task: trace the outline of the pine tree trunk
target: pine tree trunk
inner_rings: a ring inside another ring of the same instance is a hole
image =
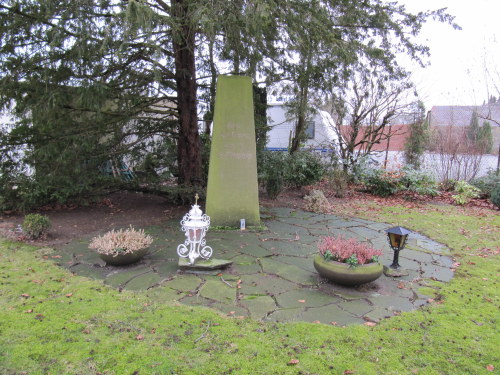
[[[202,183],[202,170],[201,147],[198,126],[196,99],[197,90],[196,81],[195,52],[195,34],[191,27],[190,22],[188,7],[186,0],[175,0],[172,2],[173,12],[179,26],[174,34],[173,41],[173,45],[175,61],[175,77],[177,88],[177,108],[179,115],[179,126],[177,152],[177,157],[179,172],[179,183],[187,185],[198,185]]]

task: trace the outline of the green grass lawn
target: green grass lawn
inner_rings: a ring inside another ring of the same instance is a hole
[[[362,325],[343,327],[306,323],[277,324],[225,317],[211,310],[166,303],[160,287],[150,292],[137,293],[112,289],[96,281],[73,275],[44,258],[44,250],[0,240],[0,374],[369,374],[491,374],[500,372],[499,354],[500,340],[497,320],[499,316],[498,281],[499,270],[500,216],[497,212],[464,209],[448,206],[419,206],[408,210],[399,206],[380,207],[365,204],[355,215],[404,226],[422,233],[451,247],[457,263],[456,275],[450,283],[432,282],[426,294],[433,292],[435,301],[420,310],[401,314],[371,327]]]

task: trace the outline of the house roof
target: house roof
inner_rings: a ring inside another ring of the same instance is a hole
[[[473,112],[476,111],[478,115],[480,126],[482,123],[482,118],[490,118],[500,124],[500,104],[491,104],[493,105],[470,106],[433,106],[429,113],[429,122],[430,126],[469,126]]]

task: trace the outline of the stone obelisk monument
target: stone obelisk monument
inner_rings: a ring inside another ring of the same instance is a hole
[[[247,226],[253,226],[260,225],[257,173],[255,131],[252,81],[250,77],[238,76],[219,76],[217,85],[208,181],[206,207],[206,213],[210,216],[212,225],[239,227],[241,219],[245,219]]]

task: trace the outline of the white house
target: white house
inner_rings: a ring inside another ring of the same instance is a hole
[[[273,151],[287,151],[295,130],[296,118],[291,118],[287,113],[287,109],[284,103],[272,103],[268,105],[267,113],[269,130],[266,148]],[[318,110],[311,120],[308,121],[306,129],[307,139],[305,143],[305,148],[311,148],[323,152],[331,152],[332,149],[336,149],[338,144],[338,137],[334,129],[334,123],[331,115],[327,112]]]

